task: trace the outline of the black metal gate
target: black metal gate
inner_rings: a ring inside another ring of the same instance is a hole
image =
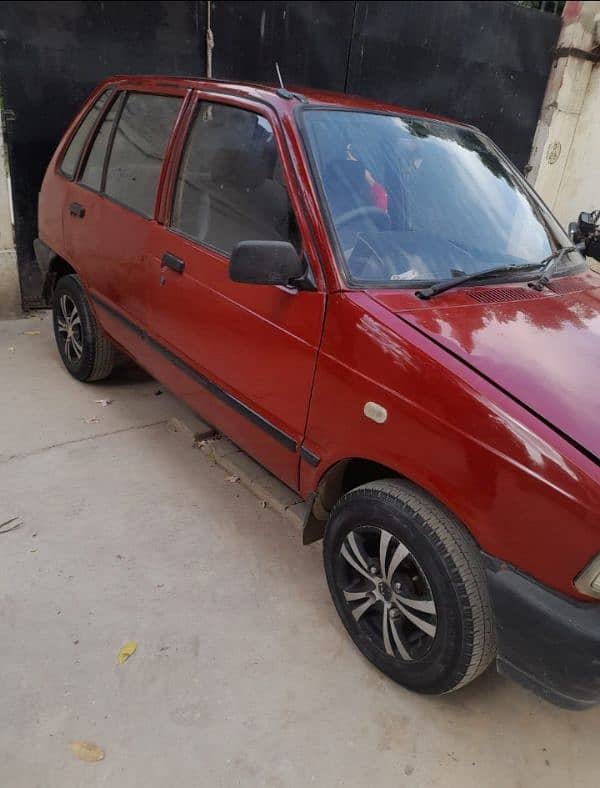
[[[201,76],[205,69],[204,23],[199,18],[200,4],[191,2],[26,2],[0,2],[0,84],[6,113],[5,127],[12,186],[18,266],[24,307],[38,305],[41,292],[39,271],[34,259],[32,243],[37,231],[37,196],[46,166],[66,127],[81,104],[98,82],[106,76],[119,73],[178,73]]]
[[[521,169],[527,161],[560,26],[560,18],[506,2],[312,2],[228,2],[211,2],[211,22],[215,41],[213,68],[215,77],[274,83],[277,60],[288,83],[360,94],[474,123],[489,134]],[[17,252],[24,306],[39,304],[40,282],[31,244],[36,234],[37,195],[45,167],[70,118],[97,82],[114,73],[161,73],[204,76],[207,3],[200,0],[185,2],[22,2],[0,2],[0,75],[16,225]]]

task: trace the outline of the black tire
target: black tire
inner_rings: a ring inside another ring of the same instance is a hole
[[[79,279],[76,275],[66,275],[59,280],[53,293],[53,321],[55,338],[61,358],[68,372],[79,381],[90,382],[108,377],[112,371],[115,360],[115,350],[113,344],[96,320]]]
[[[426,694],[444,694],[464,686],[483,672],[495,656],[496,647],[494,622],[482,560],[476,543],[460,523],[421,489],[404,480],[390,479],[364,485],[345,494],[332,510],[324,538],[324,562],[328,584],[337,610],[354,643],[371,662],[396,682],[414,691]],[[380,558],[383,550],[384,569],[382,573]]]

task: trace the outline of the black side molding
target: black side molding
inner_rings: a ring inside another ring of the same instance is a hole
[[[301,458],[309,464],[314,467],[318,466],[321,460],[319,456],[311,451],[305,447],[301,447],[300,452]]]
[[[197,383],[202,386],[214,396],[245,417],[276,440],[291,452],[296,452],[297,448],[296,441],[289,435],[280,429],[235,397],[194,369],[158,341],[150,336],[139,326],[116,310],[95,294],[90,294],[91,300],[126,326],[176,367]]]

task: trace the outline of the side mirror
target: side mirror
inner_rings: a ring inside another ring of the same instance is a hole
[[[306,266],[304,260],[290,242],[270,241],[241,241],[232,250],[229,266],[229,275],[231,280],[240,283],[273,285],[292,286],[297,286],[304,276]]]
[[[573,243],[581,246],[581,250],[584,255],[588,256],[600,261],[600,234],[598,226],[600,215],[600,211],[580,213],[578,221],[570,223],[568,229],[569,236]]]
[[[578,223],[578,228],[582,236],[585,238],[594,233],[596,230],[597,212],[590,213],[586,212],[582,212],[579,216]]]
[[[590,237],[586,240],[585,251],[585,255],[591,257],[600,262],[600,237],[596,235]]]
[[[595,234],[597,230],[597,223],[599,215],[597,211],[593,212],[581,212],[577,222],[570,222],[568,226],[568,233],[569,237],[574,244],[580,243],[587,240],[591,236]]]

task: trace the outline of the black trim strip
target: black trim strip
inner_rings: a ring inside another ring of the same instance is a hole
[[[79,182],[88,161],[91,151],[100,128],[105,119],[112,108],[119,99],[119,94],[114,88],[110,87],[105,91],[109,94],[107,100],[101,109],[85,141],[80,153],[75,171],[72,180],[75,184]],[[91,106],[95,106],[98,100]]]
[[[112,153],[112,149],[118,125],[120,121],[124,106],[127,100],[128,94],[127,89],[117,93],[117,97],[113,103],[116,109],[112,127],[110,130],[104,157],[99,193],[104,194],[109,163]]]
[[[150,336],[136,324],[116,310],[95,294],[90,294],[90,299],[121,322],[168,360],[173,365],[220,400],[245,417],[276,440],[291,452],[297,452],[297,446],[294,439],[216,384],[198,372],[156,340]]]
[[[302,446],[300,449],[300,454],[302,459],[312,466],[317,467],[321,461],[320,457],[305,447]]]
[[[106,311],[125,325],[142,339],[146,339],[147,336],[144,330],[140,328],[137,324],[130,320],[115,309],[98,296],[92,293],[89,294],[90,299],[100,306]]]

